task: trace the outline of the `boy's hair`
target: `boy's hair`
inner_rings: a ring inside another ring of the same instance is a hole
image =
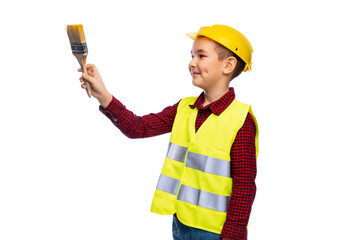
[[[233,72],[232,76],[230,80],[231,81],[238,76],[239,76],[244,69],[246,64],[243,60],[230,50],[217,42],[214,41],[215,46],[214,50],[217,52],[219,61],[220,60],[224,60],[224,59],[232,56],[236,58],[237,60],[237,64]]]

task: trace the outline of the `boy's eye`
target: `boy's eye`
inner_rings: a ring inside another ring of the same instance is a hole
[[[207,57],[205,55],[201,54],[197,56],[199,57],[197,58],[202,58]],[[194,56],[195,55],[191,54],[191,57],[194,58]]]

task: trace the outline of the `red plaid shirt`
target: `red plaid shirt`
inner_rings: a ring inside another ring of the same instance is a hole
[[[256,155],[255,144],[256,126],[252,116],[248,113],[247,117],[243,126],[238,132],[230,152],[231,160],[231,172],[233,180],[233,189],[227,213],[227,218],[222,230],[221,237],[236,240],[242,240],[247,239],[247,226],[256,191],[255,179],[256,175]],[[174,120],[179,102],[171,106],[167,107],[160,112],[155,114],[152,113],[141,117],[136,115],[130,111],[114,97],[106,109],[100,107],[100,111],[106,115],[123,134],[130,138],[145,138],[171,132]],[[218,100],[204,107],[202,105],[204,101],[204,92],[199,96],[194,104],[189,106],[198,108],[198,113],[195,124],[196,132],[207,118],[213,113],[217,115],[221,114],[232,102],[235,98],[234,88],[230,88],[229,91]]]

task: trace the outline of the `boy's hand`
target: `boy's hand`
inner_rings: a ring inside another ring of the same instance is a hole
[[[111,101],[112,99],[112,95],[107,91],[105,86],[99,73],[95,65],[93,64],[87,64],[86,67],[86,72],[82,73],[82,77],[80,77],[80,82],[84,83],[80,86],[84,89],[86,89],[86,86],[84,82],[84,79],[88,81],[90,83],[92,90],[92,96],[96,98],[102,106],[104,108],[106,108]],[[81,72],[81,68],[79,68],[78,71]]]

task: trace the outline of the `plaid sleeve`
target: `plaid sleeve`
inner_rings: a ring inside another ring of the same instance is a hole
[[[130,138],[143,138],[150,137],[167,133],[171,131],[179,102],[171,106],[167,107],[158,113],[153,113],[143,116],[138,116],[126,108],[120,101],[113,97],[113,98],[109,105],[104,109],[101,105],[99,108],[100,111],[109,118],[116,127],[125,135]]]
[[[256,126],[251,114],[248,114],[243,127],[239,130],[230,152],[231,158],[231,169],[233,181],[233,189],[227,213],[226,221],[222,229],[221,238],[236,240],[247,240],[247,226],[253,202],[255,197],[256,191],[255,179],[257,170],[256,165],[256,153],[255,144]]]

